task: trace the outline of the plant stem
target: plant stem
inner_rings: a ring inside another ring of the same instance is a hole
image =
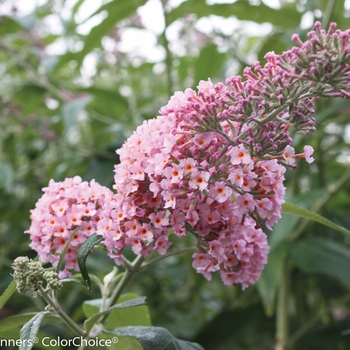
[[[160,256],[142,264],[139,270],[140,270],[152,264],[162,260],[170,256],[176,255],[192,251],[196,250],[196,247],[187,247],[189,248],[185,248],[171,252],[168,253],[162,256]]]
[[[110,297],[108,302],[106,302],[104,306],[101,310],[102,311],[106,310],[115,304],[121,295],[123,291],[131,279],[137,272],[146,267],[161,260],[173,255],[181,254],[186,252],[193,251],[196,247],[189,247],[191,248],[186,248],[171,252],[162,256],[160,256],[148,262],[143,264],[145,259],[142,255],[137,256],[135,260],[131,264],[128,260],[126,266],[126,271],[117,285],[114,291]],[[99,323],[104,323],[108,316],[108,313],[100,319]]]
[[[86,335],[85,331],[80,328],[62,309],[57,302],[57,301],[52,298],[51,297],[44,289],[44,288],[40,286],[39,289],[40,294],[45,300],[54,310],[69,327],[76,333],[81,336],[85,337]]]
[[[279,289],[277,305],[277,310],[276,333],[276,343],[275,350],[286,350],[286,346],[288,338],[288,299],[289,277],[289,270],[287,264],[285,264],[282,278],[281,283]]]
[[[133,262],[126,266],[126,270],[123,276],[117,285],[114,291],[107,302],[104,303],[103,310],[101,307],[101,311],[107,310],[109,308],[114,305],[121,295],[121,294],[135,273],[139,271],[141,265],[145,259],[142,255],[140,255],[136,257],[136,258]],[[109,315],[110,314],[104,314],[98,322],[102,324],[105,322]]]
[[[107,309],[113,305],[119,298],[122,292],[131,279],[134,275],[135,273],[139,271],[141,265],[145,259],[142,255],[140,255],[136,257],[136,258],[130,265],[127,269],[121,280],[119,282],[116,288],[111,296],[109,301],[106,305],[106,309]],[[107,317],[103,317],[103,321],[105,318]]]
[[[262,125],[267,123],[276,119],[279,113],[280,113],[297,102],[299,100],[302,98],[310,98],[316,96],[315,92],[314,94],[309,92],[310,88],[309,86],[304,86],[304,87],[297,91],[296,91],[294,96],[292,96],[280,106],[276,108],[264,119],[260,121],[255,125],[251,127],[251,132],[253,132],[259,129]],[[246,139],[249,135],[250,134],[246,131],[239,136],[240,141]]]

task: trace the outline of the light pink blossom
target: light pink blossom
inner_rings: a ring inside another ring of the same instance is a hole
[[[35,208],[31,212],[31,225],[28,231],[31,241],[30,247],[36,251],[43,262],[49,262],[56,268],[63,248],[70,237],[72,235],[67,251],[63,258],[65,265],[64,270],[60,271],[59,276],[62,278],[71,275],[71,271],[79,271],[77,259],[77,251],[84,241],[95,232],[97,224],[100,220],[104,205],[112,198],[112,192],[107,188],[98,184],[93,180],[87,183],[77,176],[73,178],[68,178],[61,182],[57,182],[50,180],[48,187],[43,188],[44,193],[36,204]]]

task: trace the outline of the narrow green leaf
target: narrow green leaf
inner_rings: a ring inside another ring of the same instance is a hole
[[[38,332],[41,322],[45,316],[49,314],[51,312],[47,311],[43,311],[43,312],[36,313],[36,315],[29,320],[22,328],[20,332],[20,339],[23,341],[21,347],[20,345],[19,350],[30,350],[33,346],[34,345],[33,341],[35,338]]]
[[[82,285],[86,286],[86,284],[82,279],[72,278],[65,278],[60,280],[63,283],[72,283],[80,285]]]
[[[269,234],[268,241],[269,239],[270,252],[277,248],[279,245],[288,240],[288,238],[293,232],[296,227],[302,218],[298,216],[293,215],[286,213],[284,213],[281,218],[276,224],[273,228],[273,231]],[[304,194],[296,196],[290,196],[286,198],[286,201],[291,202],[296,205],[309,209],[324,193],[326,189],[318,189],[316,188]]]
[[[84,322],[84,327],[87,333],[91,330],[92,326],[98,321],[98,319],[116,309],[120,309],[138,306],[143,305],[145,305],[145,301],[146,297],[141,297],[134,299],[114,305],[106,310],[95,314],[89,318]]]
[[[108,12],[110,14],[114,14],[116,20],[119,20],[124,18],[127,17],[133,13],[137,11],[138,7],[142,6],[148,0],[113,0],[109,2],[105,4],[104,4],[87,18],[87,20],[104,11]]]
[[[345,286],[350,289],[350,249],[332,240],[319,238],[310,238],[290,243],[288,246],[291,256],[292,261],[303,271],[311,274],[318,273],[322,273],[338,280]]]
[[[2,309],[5,304],[10,298],[14,293],[16,289],[16,283],[14,279],[8,286],[0,297],[0,310]]]
[[[72,14],[74,14],[75,15],[79,9],[80,7],[84,2],[84,0],[78,0],[74,6],[73,6],[72,10]]]
[[[113,330],[104,330],[105,333],[113,334],[119,336],[124,336],[133,337],[137,339],[142,345],[145,350],[205,350],[202,346],[196,343],[180,340],[172,336],[170,332],[164,328],[160,327],[148,327],[140,326],[138,327],[130,326],[128,327],[117,328]]]
[[[63,249],[60,255],[60,256],[56,269],[56,271],[58,274],[61,269],[63,262],[63,260],[69,246],[70,242],[73,237],[75,233],[81,229],[82,228],[78,227],[74,230],[73,230],[65,244]]]
[[[93,234],[95,235],[90,236],[81,246],[78,251],[78,263],[81,274],[85,282],[85,284],[90,291],[91,288],[91,282],[86,266],[86,261],[87,257],[93,248],[102,240],[102,236],[97,236],[97,234]]]
[[[300,207],[290,203],[284,203],[282,207],[282,212],[291,214],[295,215],[312,220],[326,226],[345,234],[350,234],[350,231],[338,225],[318,214],[309,210]]]
[[[261,2],[257,4],[251,4],[250,1],[244,0],[238,0],[233,3],[228,3],[208,5],[205,0],[189,0],[183,2],[178,6],[172,10],[168,16],[168,22],[171,23],[179,18],[183,18],[187,14],[196,14],[198,18],[214,15],[225,17],[235,17],[240,20],[249,20],[258,23],[263,23],[268,22],[274,25],[283,27],[284,28],[295,28],[300,22],[302,13],[297,11],[295,7],[292,4],[283,6],[277,10],[266,5]]]
[[[103,5],[90,16],[90,18],[102,12],[107,13],[107,17],[98,25],[92,28],[90,32],[86,37],[84,41],[84,46],[82,50],[76,54],[76,59],[79,65],[81,64],[85,56],[95,48],[101,46],[101,40],[104,36],[109,34],[115,26],[117,22],[135,13],[138,7],[143,5],[148,0],[114,0]]]
[[[1,332],[7,331],[14,328],[21,326],[26,323],[33,318],[33,317],[38,314],[35,312],[31,312],[33,313],[26,313],[17,315],[9,316],[0,320],[0,328]],[[52,314],[49,314],[45,315],[45,321],[47,321],[51,323],[57,323],[62,322],[62,319],[57,315]]]

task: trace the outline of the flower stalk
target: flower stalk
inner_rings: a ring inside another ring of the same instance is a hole
[[[53,311],[60,316],[62,320],[66,323],[68,327],[72,329],[73,332],[83,337],[87,336],[86,335],[85,331],[80,328],[64,311],[57,302],[58,301],[54,300],[44,288],[40,286],[38,290],[40,294],[45,300]]]

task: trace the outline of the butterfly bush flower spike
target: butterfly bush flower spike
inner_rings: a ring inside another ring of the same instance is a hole
[[[88,183],[77,176],[73,178],[68,178],[61,182],[50,181],[48,187],[43,189],[44,194],[38,201],[35,208],[31,212],[31,225],[28,231],[31,241],[30,247],[36,251],[43,262],[49,262],[56,268],[61,254],[67,241],[70,240],[66,253],[63,260],[65,264],[64,269],[59,273],[59,277],[62,278],[71,275],[71,271],[79,271],[77,260],[78,250],[82,243],[95,232],[97,224],[101,218],[103,205],[114,195],[109,189],[100,185],[93,180]]]
[[[60,254],[69,238],[69,245],[64,258],[65,267],[59,277],[64,277],[77,269],[77,250],[85,240],[95,232],[101,236],[108,255],[119,265],[124,264],[123,251],[128,246],[135,253],[147,257],[152,251],[164,256],[175,241],[189,234],[195,237],[197,250],[193,255],[193,268],[210,281],[214,272],[218,272],[225,285],[241,285],[243,289],[255,283],[265,266],[269,249],[265,229],[271,229],[281,216],[281,210],[285,195],[284,176],[287,167],[296,168],[298,158],[304,158],[307,163],[314,161],[312,146],[305,146],[302,154],[297,154],[292,145],[291,128],[304,135],[315,131],[314,104],[319,97],[337,97],[350,98],[350,30],[340,32],[332,22],[328,31],[322,29],[318,21],[304,43],[296,34],[292,38],[298,45],[280,55],[270,52],[265,55],[267,63],[263,66],[258,62],[245,69],[243,75],[228,78],[225,83],[214,84],[209,80],[200,82],[196,91],[189,89],[174,94],[157,118],[143,122],[117,152],[121,163],[115,166],[114,187],[115,193],[93,181],[84,183],[79,176],[59,183],[51,180],[31,215],[32,223],[29,230],[32,248],[37,251],[42,261],[57,266]]]
[[[241,285],[246,288],[258,279],[266,262],[269,249],[263,227],[271,229],[281,216],[281,207],[284,202],[285,190],[283,183],[286,167],[296,168],[296,158],[304,158],[309,163],[313,162],[311,146],[305,146],[303,154],[296,154],[289,131],[292,126],[299,134],[309,134],[315,130],[313,114],[315,101],[322,96],[350,97],[350,50],[349,43],[350,31],[335,30],[334,23],[327,32],[317,22],[307,41],[303,42],[295,34],[292,39],[299,45],[279,55],[272,52],[265,55],[267,62],[263,67],[257,62],[244,70],[244,77],[236,76],[227,79],[226,84],[220,83],[214,85],[210,80],[199,83],[197,92],[191,89],[175,93],[156,119],[145,121],[117,152],[120,156],[120,164],[115,166],[115,189],[118,194],[107,204],[104,218],[97,225],[109,255],[119,264],[123,263],[121,255],[125,246],[131,246],[133,251],[146,256],[155,250],[164,255],[170,246],[172,236],[182,237],[187,234],[193,234],[197,241],[197,251],[193,256],[193,267],[207,279],[211,279],[213,272],[218,271],[225,285]]]

